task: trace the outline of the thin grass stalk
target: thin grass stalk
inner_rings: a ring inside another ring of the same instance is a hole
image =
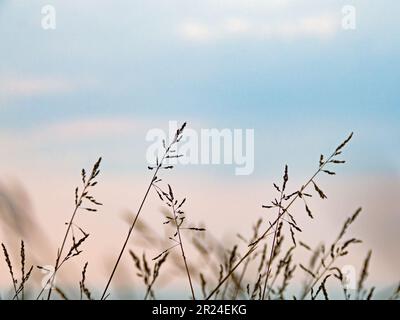
[[[183,260],[190,288],[193,301],[194,300],[196,300],[194,290],[190,273],[185,253],[182,239],[181,235],[180,228],[179,224],[177,220],[178,218],[176,213],[176,209],[174,204],[172,204],[172,211],[174,216],[174,220],[176,227],[178,237],[179,241],[179,245],[181,250],[181,253]]]
[[[166,153],[165,153],[160,164],[157,167],[154,173],[147,189],[145,193],[133,222],[132,223],[128,231],[128,233],[126,237],[120,252],[117,259],[110,276],[108,280],[105,288],[101,297],[101,300],[104,300],[107,294],[110,285],[112,281],[119,264],[122,257],[125,251],[125,250],[135,226],[143,207],[146,200],[150,191],[155,178],[161,166],[162,161],[163,161],[166,155]]]
[[[235,292],[233,296],[233,300],[236,300],[239,294],[242,289],[242,288],[241,284],[243,280],[247,270],[248,266],[251,261],[249,257],[245,262],[241,273],[238,280],[236,287]]]
[[[17,291],[14,295],[12,299],[13,300],[17,299],[19,293],[23,292],[25,284],[28,280],[29,279],[33,269],[33,267],[32,265],[26,274],[25,275],[23,279],[22,277],[21,283]]]
[[[304,300],[311,291],[315,286],[322,278],[331,267],[334,262],[335,262],[336,258],[336,257],[332,259],[331,259],[330,263],[324,267],[323,271],[320,273],[316,275],[316,276],[306,288],[303,293],[301,297],[301,300]]]
[[[332,265],[341,255],[339,254],[335,254],[331,251],[324,254],[321,259],[314,273],[316,276],[311,280],[309,284],[305,286],[304,290],[301,297],[302,300],[306,298],[313,288],[330,269]],[[340,233],[330,248],[335,248],[344,235],[347,229],[354,221],[361,212],[363,208],[358,208],[354,214],[349,218],[346,221]],[[356,240],[355,243],[360,242],[360,240],[352,239],[346,242],[347,244],[352,243],[352,240]],[[325,261],[330,257],[331,258],[330,263],[326,265]],[[319,271],[323,268],[321,272]],[[345,294],[346,297],[346,291]]]
[[[19,296],[18,295],[19,293],[16,286],[17,285],[17,281],[15,278],[10,257],[5,245],[3,243],[1,244],[5,258],[5,261],[9,269],[9,274],[10,274],[13,285],[13,286],[15,293],[16,299],[19,300]]]
[[[182,132],[186,125],[185,122],[180,129],[178,129],[174,139],[165,151],[161,159],[155,168],[154,173],[144,195],[138,210],[132,223],[128,231],[127,235],[125,239],[122,247],[107,283],[100,300],[104,300],[107,294],[110,285],[124,253],[132,233],[135,227],[137,221],[151,189],[159,171],[162,167],[164,161],[168,155],[173,145],[178,142]]]
[[[22,281],[21,286],[22,286],[21,291],[21,295],[23,301],[25,297],[24,287],[25,271],[25,247],[24,242],[25,241],[21,240],[21,247],[20,251],[21,263],[21,277]]]
[[[235,265],[229,272],[214,289],[209,295],[206,300],[210,299],[219,289],[225,281],[227,281],[232,274],[251,253],[256,249],[258,245],[269,233],[275,225],[276,225],[286,212],[293,204],[299,197],[299,195],[295,195],[291,201],[278,216],[270,225],[262,235],[256,241],[249,245],[249,249],[246,253]],[[318,174],[321,170],[321,167],[307,182],[302,188],[301,191],[305,190],[308,186]]]
[[[36,300],[40,299],[40,298],[46,287],[50,284],[47,300],[51,298],[52,291],[54,284],[54,280],[58,271],[63,264],[66,260],[65,259],[61,260],[62,255],[69,235],[71,231],[74,224],[74,220],[79,209],[80,209],[84,199],[88,194],[89,187],[93,186],[98,182],[93,182],[93,179],[100,173],[99,168],[102,158],[100,157],[93,167],[92,172],[89,178],[85,180],[85,172],[86,171],[82,170],[82,177],[84,184],[82,192],[78,195],[78,187],[76,190],[75,206],[71,217],[67,225],[67,229],[64,236],[61,246],[57,253],[57,256],[53,274],[47,281],[37,296]]]
[[[72,215],[68,224],[68,226],[63,239],[62,244],[58,252],[56,260],[55,269],[53,274],[49,281],[50,281],[50,286],[47,298],[48,301],[51,297],[53,284],[54,284],[54,280],[57,272],[58,271],[61,257],[72,225],[77,212],[80,206],[76,205]],[[82,195],[86,190],[87,184],[81,195],[80,196],[80,200],[82,199]]]
[[[289,203],[282,211],[269,227],[266,230],[256,241],[249,245],[249,249],[243,256],[227,274],[223,278],[218,284],[210,293],[206,299],[209,300],[229,278],[233,273],[257,247],[260,241],[262,241],[279,221],[280,219],[294,203],[300,196],[301,193],[313,182],[316,177],[323,169],[338,153],[352,137],[353,133],[330,155],[328,159],[321,163],[318,169],[304,185],[300,188],[300,192],[296,194]]]
[[[265,300],[265,296],[269,277],[271,270],[272,261],[275,253],[275,246],[278,232],[279,218],[281,215],[281,206],[283,198],[283,194],[284,190],[282,186],[280,195],[280,199],[279,204],[277,225],[275,229],[272,246],[269,260],[268,260],[266,276],[264,283],[263,291],[262,296],[262,300]]]
[[[73,212],[68,224],[68,226],[63,239],[62,244],[59,250],[58,251],[54,272],[52,276],[48,281],[49,283],[50,281],[50,286],[47,298],[47,300],[49,300],[51,296],[55,277],[60,266],[61,258],[63,251],[74,221],[76,215],[83,199],[84,194],[89,186],[89,179],[79,197],[78,203],[76,204]],[[41,294],[39,294],[38,298],[39,298]]]

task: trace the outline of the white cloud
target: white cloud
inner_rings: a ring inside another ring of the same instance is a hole
[[[225,21],[224,24],[223,28],[225,32],[233,34],[238,34],[247,32],[250,30],[251,24],[247,21],[243,19],[237,18],[230,18]]]
[[[319,15],[307,16],[294,19],[267,21],[253,20],[246,18],[225,18],[220,21],[212,22],[203,22],[191,21],[183,23],[179,29],[181,35],[183,39],[196,42],[199,41],[221,40],[241,37],[251,39],[294,39],[311,37],[316,38],[325,38],[334,36],[340,27],[339,21],[335,15],[327,14],[321,14]]]
[[[202,41],[207,40],[211,37],[210,31],[208,26],[204,24],[192,22],[187,22],[189,23],[185,23],[180,27],[180,31],[183,37],[187,39],[197,41]]]
[[[127,138],[132,141],[133,140],[145,142],[146,133],[153,128],[164,130],[168,133],[168,121],[162,118],[155,118],[151,119],[145,118],[121,117],[116,116],[112,117],[97,117],[80,119],[62,120],[48,124],[43,124],[29,128],[7,129],[0,130],[0,146],[4,149],[25,151],[32,148],[39,150],[42,146],[50,144],[69,143],[86,143],[101,140],[116,141]],[[204,127],[200,122],[192,123],[190,127],[197,130]],[[183,123],[179,120],[178,123]]]
[[[43,94],[57,92],[66,92],[71,90],[72,86],[67,82],[59,79],[43,78],[24,78],[22,79],[13,77],[15,78],[4,78],[0,79],[0,89],[2,94],[9,96],[30,96]]]
[[[339,20],[337,20],[335,16],[329,15],[320,15],[322,16],[308,17],[304,18],[299,21],[299,29],[303,34],[325,36],[330,36],[337,32],[339,28]]]
[[[226,0],[216,1],[206,0],[197,6],[195,11],[178,23],[178,30],[183,39],[191,41],[220,41],[228,39],[254,39],[292,40],[310,37],[315,38],[325,38],[334,36],[340,30],[341,16],[341,6],[313,0],[299,0],[293,1],[285,0],[281,1],[277,0],[268,1],[260,0]]]
[[[62,94],[72,92],[84,87],[86,88],[95,85],[95,81],[91,79],[85,79],[73,80],[59,77],[47,76],[17,75],[5,75],[0,77],[0,98],[3,100],[12,99],[20,97],[31,97],[52,94]]]
[[[123,137],[134,137],[138,135],[142,137],[151,126],[147,121],[125,118],[114,117],[114,118],[91,118],[66,121],[61,121],[56,123],[38,127],[34,127],[29,129],[9,130],[2,130],[0,133],[0,146],[10,148],[8,149],[23,150],[27,148],[38,147],[51,143],[78,142],[84,142],[93,141],[97,139],[111,138],[116,139]]]
[[[31,166],[25,167],[27,171],[31,170],[35,171],[37,167],[46,167],[55,170],[59,165],[69,163],[78,163],[90,155],[98,156],[99,153],[108,158],[110,162],[121,164],[135,160],[130,147],[145,148],[145,135],[148,129],[152,127],[147,120],[117,117],[112,118],[101,118],[69,120],[65,120],[51,124],[43,124],[31,128],[9,129],[0,130],[0,146],[2,150],[7,150],[2,159],[2,172],[6,174],[16,172],[26,165],[27,158]]]
[[[125,135],[134,134],[139,132],[145,129],[145,124],[142,122],[126,118],[95,118],[93,119],[87,119],[68,121],[62,122],[47,126],[44,130],[37,131],[37,137],[42,138],[43,136],[52,137],[59,139],[69,139],[96,138]]]
[[[217,1],[213,0],[205,0],[203,3],[206,7],[211,8],[219,7],[224,9],[247,10],[253,9],[258,11],[259,10],[273,10],[287,8],[290,4],[294,4],[288,0],[221,0]]]

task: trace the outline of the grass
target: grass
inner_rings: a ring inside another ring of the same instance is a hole
[[[103,205],[97,201],[89,192],[97,183],[96,178],[100,172],[100,165],[102,158],[99,158],[93,167],[90,176],[86,178],[86,172],[83,168],[81,173],[82,179],[82,190],[79,194],[79,188],[75,188],[75,207],[66,229],[61,246],[58,250],[53,274],[42,288],[37,297],[39,299],[47,286],[49,284],[49,288],[47,298],[49,300],[51,296],[54,285],[54,280],[58,271],[62,266],[66,262],[70,259],[81,254],[80,248],[83,243],[89,236],[86,232],[75,224],[75,217],[80,209],[96,213],[97,209],[90,207],[83,207],[84,201],[96,206]],[[67,254],[63,256],[64,251],[68,238],[72,232],[72,244]],[[82,237],[77,241],[72,231],[75,226],[81,231]]]
[[[265,210],[271,211],[274,216],[273,220],[259,219],[253,226],[252,235],[249,239],[237,233],[238,242],[227,248],[202,226],[198,227],[189,222],[184,209],[186,198],[178,199],[170,184],[164,182],[159,176],[162,171],[174,169],[168,163],[168,159],[180,157],[176,148],[184,133],[186,122],[177,131],[169,146],[164,142],[163,156],[155,161],[156,165],[148,167],[152,174],[133,220],[123,241],[99,299],[103,300],[110,297],[109,290],[117,270],[134,234],[138,238],[151,239],[152,249],[161,252],[152,259],[147,259],[144,246],[142,254],[138,254],[132,249],[128,249],[136,275],[144,285],[143,300],[156,299],[158,285],[172,274],[181,275],[186,279],[189,297],[194,300],[200,296],[205,300],[216,299],[255,299],[259,300],[282,299],[329,299],[333,296],[329,288],[340,288],[343,299],[374,299],[375,287],[366,286],[372,252],[367,252],[355,290],[350,290],[347,285],[348,280],[340,268],[338,262],[343,261],[349,254],[351,248],[362,241],[356,237],[347,237],[347,233],[362,211],[360,207],[346,220],[340,229],[338,235],[330,245],[318,245],[314,248],[303,241],[300,236],[304,227],[298,224],[296,220],[299,214],[306,214],[311,220],[318,216],[310,206],[310,199],[316,197],[326,201],[328,197],[321,187],[318,178],[322,175],[335,176],[334,167],[345,163],[341,156],[353,136],[353,132],[327,156],[321,155],[316,169],[304,183],[290,192],[289,166],[285,165],[281,184],[272,184],[278,195],[273,200],[262,206]],[[38,290],[31,276],[35,270],[33,266],[27,269],[27,260],[25,242],[21,240],[20,253],[21,276],[18,280],[7,246],[2,242],[4,258],[12,284],[12,292],[10,299],[23,300],[27,297],[39,299],[51,299],[53,291],[57,293],[59,298],[67,300],[66,290],[55,284],[55,279],[64,264],[83,254],[82,244],[89,238],[89,234],[78,225],[78,214],[81,210],[96,212],[101,205],[90,192],[96,186],[102,158],[94,164],[89,176],[84,168],[81,172],[82,187],[75,190],[75,205],[56,255],[54,270],[46,282]],[[140,219],[144,207],[152,190],[159,197],[166,209],[162,228],[166,228],[166,237],[161,237]],[[87,284],[89,262],[86,262],[82,269],[78,292],[72,299],[96,299],[96,290],[91,291]],[[309,253],[310,258],[308,262],[300,261],[296,255],[300,251]],[[400,285],[398,285],[388,299],[400,299]],[[295,289],[299,277],[303,277],[303,286],[299,293]],[[300,203],[304,208],[304,212],[294,212],[294,203]],[[200,258],[200,262],[188,256],[188,252]],[[44,266],[38,266],[37,270],[45,270]],[[193,248],[188,251],[187,246]]]

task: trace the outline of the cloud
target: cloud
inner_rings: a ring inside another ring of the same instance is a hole
[[[339,21],[335,15],[327,14],[321,14],[319,15],[313,15],[281,21],[259,21],[246,18],[225,18],[221,21],[211,22],[186,21],[180,25],[179,32],[182,38],[189,41],[197,42],[214,41],[239,38],[258,39],[279,39],[286,40],[311,37],[314,38],[326,38],[334,36],[340,28]]]
[[[95,80],[85,79],[74,80],[60,77],[37,75],[6,75],[0,77],[0,95],[1,99],[11,99],[24,97],[32,97],[53,94],[63,94],[72,92],[80,89],[84,87],[86,88],[95,85]]]
[[[269,1],[261,0],[221,0],[217,1],[213,0],[206,0],[202,2],[205,6],[211,10],[217,7],[222,8],[225,10],[257,10],[255,11],[264,10],[277,10],[284,9],[290,6],[293,2],[290,3],[290,0],[267,0]]]
[[[185,39],[196,41],[202,41],[207,40],[210,38],[211,34],[211,30],[209,30],[209,26],[200,23],[190,22],[191,23],[186,23],[181,26],[181,30],[180,31],[182,35]]]
[[[4,129],[0,130],[0,146],[10,148],[22,148],[25,146],[39,146],[50,143],[75,142],[87,142],[106,139],[107,140],[119,140],[122,138],[128,138],[131,140],[139,137],[140,141],[145,141],[146,134],[149,130],[156,129],[165,130],[167,135],[170,130],[174,130],[169,128],[169,121],[175,122],[179,124],[184,122],[177,120],[167,120],[163,118],[156,118],[148,119],[148,118],[108,116],[100,117],[64,120],[61,120],[53,123],[43,124],[28,128],[22,128]],[[198,130],[206,126],[199,120],[196,122],[192,122],[190,128]]]
[[[143,135],[143,132],[150,127],[146,127],[147,122],[143,121],[126,118],[92,118],[60,121],[52,124],[45,125],[24,129],[16,129],[2,130],[0,133],[0,145],[5,148],[17,150],[26,150],[26,148],[39,147],[50,143],[83,142],[93,141],[97,139],[112,138],[117,139],[123,136],[128,137],[137,134]]]
[[[44,168],[48,170],[63,170],[72,164],[79,165],[89,159],[94,159],[100,155],[105,157],[115,170],[122,170],[121,168],[131,167],[136,168],[136,161],[143,165],[146,145],[146,131],[155,126],[144,119],[115,117],[110,119],[104,118],[66,120],[50,124],[43,124],[28,128],[22,128],[4,129],[0,131],[0,150],[7,150],[2,157],[2,168],[0,172],[5,175],[26,173]],[[25,166],[28,158],[29,165]]]
[[[206,1],[196,7],[197,11],[183,20],[178,26],[178,31],[182,38],[189,41],[217,41],[240,38],[260,40],[265,39],[272,39],[291,40],[309,37],[316,38],[325,38],[334,36],[340,28],[341,16],[341,6],[324,3],[317,1],[305,1],[301,0],[295,1],[268,1],[252,0],[246,1],[235,0],[231,1]]]
[[[111,136],[115,136],[136,134],[146,128],[146,123],[128,118],[120,118],[117,117],[113,118],[105,118],[81,119],[61,122],[47,126],[44,130],[37,131],[37,137],[42,138],[43,136],[52,137],[65,140],[71,140],[86,138],[102,138]]]
[[[58,79],[46,78],[26,78],[22,79],[14,77],[16,78],[4,78],[0,79],[1,93],[10,96],[31,96],[52,93],[67,92],[71,90],[72,88],[71,84],[63,80]]]

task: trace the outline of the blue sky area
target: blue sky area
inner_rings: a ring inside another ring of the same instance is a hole
[[[0,5],[0,127],[4,134],[27,133],[54,124],[71,121],[100,118],[123,118],[137,121],[157,119],[162,121],[177,120],[199,123],[205,127],[254,128],[256,133],[256,170],[265,170],[265,159],[274,151],[282,154],[272,158],[281,164],[287,159],[301,163],[311,160],[301,151],[304,146],[313,157],[335,145],[351,131],[357,132],[350,158],[358,164],[348,170],[400,174],[399,89],[399,2],[389,1],[178,1],[1,1]],[[41,27],[41,9],[44,4],[53,4],[56,10],[57,29],[45,31]],[[357,29],[345,31],[340,27],[343,5],[355,5]],[[28,82],[44,84],[30,90]],[[64,148],[60,142],[49,148]],[[145,140],[143,135],[134,139]]]

